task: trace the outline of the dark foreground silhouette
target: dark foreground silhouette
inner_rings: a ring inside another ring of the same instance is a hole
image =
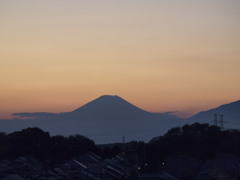
[[[240,177],[240,130],[226,130],[222,131],[216,126],[211,126],[208,124],[202,124],[196,123],[191,125],[187,125],[170,129],[164,136],[155,137],[147,143],[139,141],[132,141],[128,143],[97,145],[91,140],[86,137],[79,135],[75,135],[66,137],[62,136],[50,136],[49,133],[37,128],[28,128],[8,134],[0,133],[0,177],[1,179],[11,174],[20,176],[24,178],[30,177],[29,171],[38,174],[37,168],[41,173],[50,171],[54,174],[57,168],[61,169],[62,173],[70,173],[68,178],[75,176],[69,172],[76,172],[80,178],[80,174],[86,172],[95,174],[94,176],[100,179],[104,174],[104,170],[112,166],[117,166],[111,170],[115,172],[118,166],[120,175],[122,166],[122,175],[112,179],[137,179],[136,175],[139,174],[139,179],[148,179],[152,178],[165,179],[172,177],[176,179],[193,179],[195,180],[216,178],[221,179],[235,179]],[[89,163],[86,158],[91,159],[96,162],[89,165]],[[85,179],[95,179],[87,176],[83,175]],[[125,173],[128,168],[131,175]],[[105,179],[111,179],[110,176],[108,178],[105,172]],[[62,179],[68,179],[67,176],[62,176]],[[33,170],[26,170],[27,168],[36,168]],[[24,174],[24,167],[28,174]],[[20,164],[21,162],[26,165],[26,167]],[[57,179],[61,179],[59,174]],[[113,165],[106,164],[107,162]]]

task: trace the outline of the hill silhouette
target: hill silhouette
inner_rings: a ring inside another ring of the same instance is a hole
[[[206,111],[200,112],[193,116],[187,119],[187,122],[190,123],[196,122],[205,123],[213,123],[214,118],[214,114],[217,114],[218,116],[218,121],[221,114],[222,114],[224,118],[224,127],[227,128],[240,128],[240,100],[231,103],[222,105],[220,106]]]

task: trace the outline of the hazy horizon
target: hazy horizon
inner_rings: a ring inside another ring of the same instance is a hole
[[[240,21],[240,0],[203,0],[199,1],[185,0],[159,1],[155,0],[103,1],[91,1],[37,0],[33,1],[27,0],[0,0],[0,19],[1,23],[0,40],[0,80],[1,84],[0,99],[0,119],[9,118],[11,113],[22,112],[64,112],[73,110],[102,95],[113,94],[122,97],[140,108],[150,112],[159,112],[178,111],[177,115],[187,117],[201,111],[217,107],[217,106],[239,100],[240,85],[239,81],[240,75]]]
[[[139,108],[144,111],[152,113],[165,113],[175,115],[178,117],[183,118],[183,119],[191,117],[194,115],[198,114],[200,111],[197,112],[193,114],[189,115],[183,112],[173,111],[158,112],[154,112],[148,111],[142,108],[135,104],[134,104],[126,99],[117,95],[102,95],[100,96],[95,98],[86,103],[72,109],[68,111],[55,112],[45,111],[46,112],[38,111],[33,111],[15,112],[13,113],[8,115],[5,119],[10,119],[15,118],[26,119],[30,118],[30,119],[34,117],[39,117],[37,116],[39,115],[33,116],[31,115],[34,113],[47,113],[46,115],[48,116],[55,113],[61,113],[72,112],[76,110],[77,109],[81,108],[87,104],[88,104],[101,98],[102,97],[106,96],[109,97],[117,97],[126,101],[132,105],[138,108]],[[203,110],[202,112],[206,110],[209,110],[214,108],[218,108],[218,107],[226,104],[233,103],[239,101],[238,99],[237,101],[229,102],[228,102],[224,104],[219,104],[218,106]],[[26,114],[27,114],[27,116],[23,115]],[[0,118],[0,120],[2,119],[4,118]],[[39,116],[40,118],[41,116],[41,115]],[[30,117],[29,115],[30,113]]]

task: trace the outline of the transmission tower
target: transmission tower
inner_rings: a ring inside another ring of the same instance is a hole
[[[125,137],[123,135],[123,143],[125,143]]]
[[[223,130],[224,126],[223,125],[224,121],[223,120],[223,114],[220,115],[219,125],[221,130]]]
[[[216,127],[218,123],[216,122],[218,122],[217,119],[217,114],[214,114],[214,124]]]

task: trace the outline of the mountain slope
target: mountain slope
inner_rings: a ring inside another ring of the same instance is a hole
[[[240,128],[240,101],[236,101],[231,103],[222,105],[216,108],[201,112],[187,119],[187,120],[189,123],[196,122],[208,123],[212,124],[214,119],[214,114],[217,114],[218,116],[218,121],[221,114],[222,114],[224,118],[224,127],[227,128]]]

